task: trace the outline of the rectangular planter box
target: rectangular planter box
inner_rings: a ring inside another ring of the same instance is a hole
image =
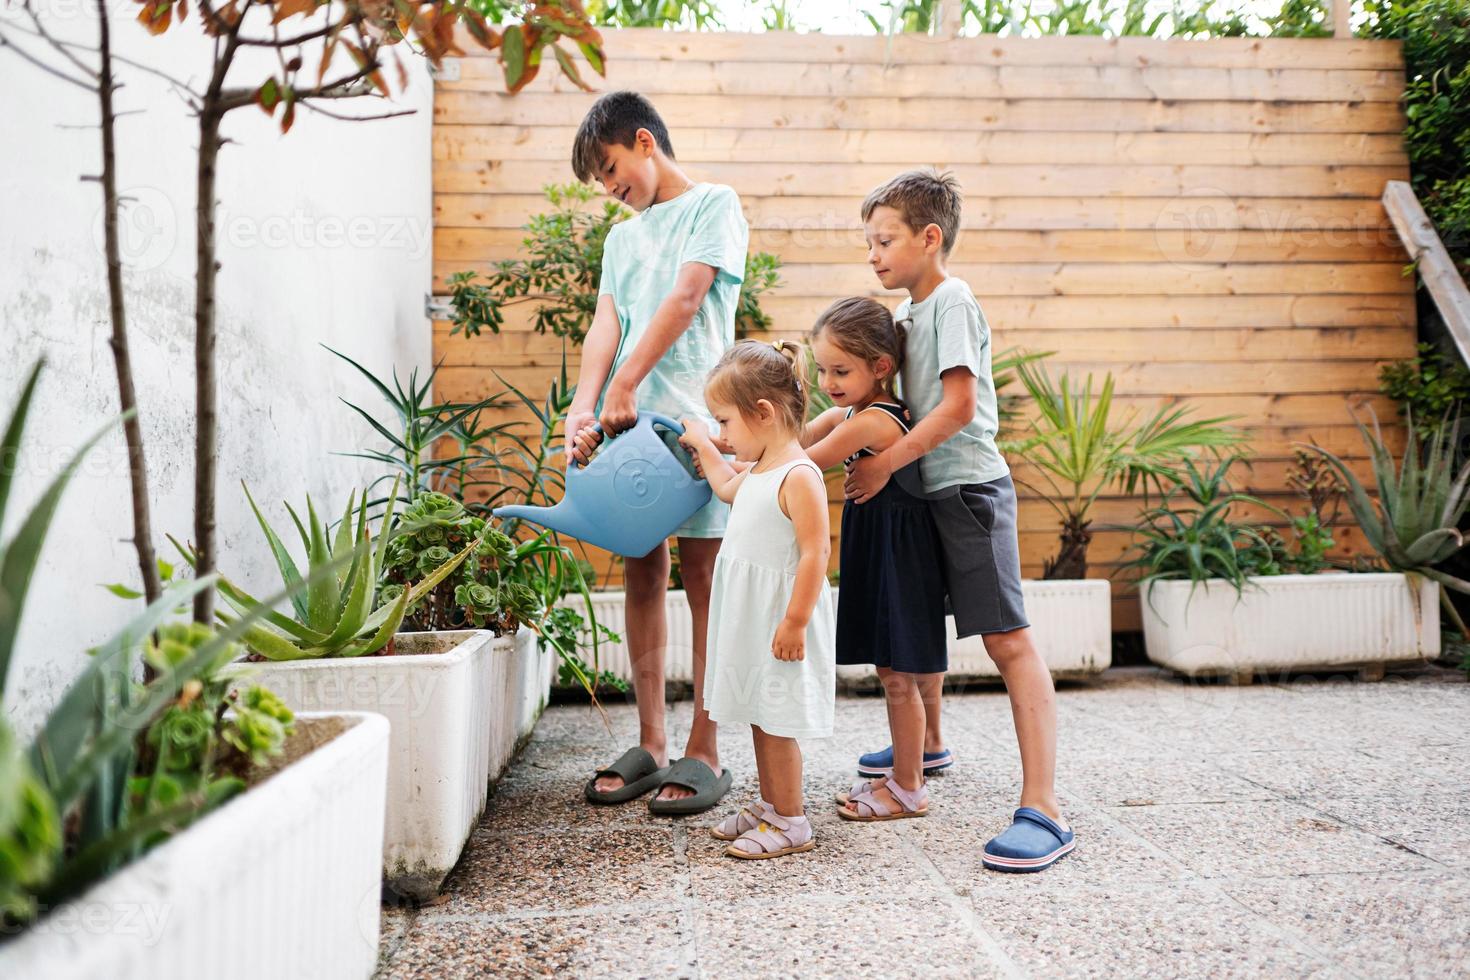
[[[1429,659],[1439,655],[1438,583],[1423,578],[1416,589],[1399,573],[1342,574],[1253,577],[1241,596],[1224,579],[1201,583],[1190,597],[1191,582],[1159,581],[1141,596],[1146,649],[1150,660],[1183,675],[1248,677],[1255,670],[1313,669],[1346,666],[1369,667],[1365,674],[1372,677],[1386,663]]]
[[[374,714],[301,715],[288,751],[306,754],[51,914],[0,948],[0,976],[19,978],[139,980],[246,980],[289,976],[362,980],[373,973],[378,954],[380,919],[380,862],[389,734],[388,722]]]
[[[1055,677],[1078,678],[1098,674],[1111,665],[1111,599],[1109,582],[1103,578],[1066,581],[1023,580],[1025,604],[1037,647]],[[670,590],[666,606],[669,623],[666,680],[692,684],[692,624],[685,593]],[[982,637],[955,639],[953,617],[947,618],[951,678],[958,680],[999,678],[999,671],[985,652]],[[594,593],[594,606],[599,622],[621,635],[625,631],[623,592]],[[632,674],[626,643],[600,645],[600,667],[630,681]],[[877,679],[871,668],[838,667],[839,680],[848,683],[865,683]],[[579,599],[566,601],[571,608],[582,609]]]
[[[391,728],[385,829],[382,860],[384,882],[396,893],[422,901],[433,897],[456,862],[484,810],[490,782],[508,766],[523,732],[533,726],[543,701],[531,694],[532,685],[544,685],[541,664],[526,663],[526,649],[514,636],[496,637],[487,631],[397,634],[394,655],[239,665],[236,669],[253,673],[295,710],[346,710],[375,712],[388,718]]]

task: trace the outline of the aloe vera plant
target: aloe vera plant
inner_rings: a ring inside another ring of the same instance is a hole
[[[1368,542],[1393,570],[1427,577],[1441,584],[1441,604],[1463,635],[1470,639],[1470,631],[1450,601],[1447,590],[1470,594],[1470,582],[1435,567],[1462,549],[1466,542],[1458,526],[1470,505],[1470,459],[1456,471],[1455,462],[1460,420],[1436,427],[1422,445],[1414,437],[1408,440],[1402,461],[1397,464],[1385,443],[1377,416],[1370,408],[1371,432],[1355,414],[1353,418],[1369,451],[1377,493],[1377,505],[1359,479],[1338,456],[1318,446],[1303,447],[1321,455],[1334,468],[1348,488],[1347,503]],[[1416,431],[1409,414],[1409,432]]]
[[[228,579],[220,578],[219,593],[235,614],[220,613],[219,618],[228,624],[243,615],[261,611],[261,623],[245,630],[244,640],[253,651],[271,661],[362,656],[381,650],[399,629],[409,609],[431,592],[460,566],[473,550],[473,543],[454,554],[447,552],[417,579],[380,604],[382,572],[390,539],[398,486],[396,479],[375,545],[370,534],[367,493],[352,493],[331,542],[309,496],[306,522],[287,504],[305,551],[311,588],[299,588],[304,578],[292,556],[246,489],[245,493],[290,594],[295,618],[273,611]],[[175,542],[190,563],[194,555]],[[321,572],[329,566],[337,568],[335,575]]]

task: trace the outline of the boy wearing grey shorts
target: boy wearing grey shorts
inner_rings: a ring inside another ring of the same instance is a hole
[[[1007,464],[994,443],[998,420],[988,326],[969,286],[946,272],[946,262],[960,225],[961,197],[955,178],[932,171],[910,171],[870,193],[861,209],[870,265],[884,289],[908,292],[895,316],[906,332],[901,394],[917,421],[907,434],[882,454],[855,461],[848,469],[845,496],[861,504],[872,497],[899,471],[918,458],[923,486],[909,489],[929,497],[939,532],[947,589],[959,636],[981,635],[1005,682],[1011,703],[1022,763],[1024,787],[1011,826],[986,844],[982,862],[992,870],[1014,872],[1041,871],[1076,847],[1075,834],[1061,815],[1055,793],[1056,719],[1055,694],[1050,673],[1032,641],[1022,599],[1015,492]],[[925,760],[939,752],[946,763],[953,760],[939,738],[940,675],[924,675],[933,681],[923,692],[927,713]],[[881,761],[876,753],[861,758],[859,767]]]

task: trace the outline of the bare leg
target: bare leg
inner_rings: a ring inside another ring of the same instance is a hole
[[[1023,770],[1023,784],[1020,805],[1040,810],[1066,828],[1067,824],[1062,820],[1054,786],[1057,737],[1055,691],[1049,671],[1032,642],[1029,627],[1001,633],[987,634],[983,638],[988,653],[999,669],[1005,682],[1011,703]]]
[[[759,777],[763,796],[781,816],[798,817],[804,815],[802,784],[802,756],[796,739],[771,735],[752,725],[753,739]]]
[[[907,791],[916,792],[923,784],[922,763],[926,726],[926,707],[922,693],[924,679],[943,675],[924,675],[894,671],[880,666],[876,671],[885,689],[885,698],[894,750],[894,780]],[[894,812],[903,808],[885,785],[886,780],[878,779],[869,782],[876,799]],[[845,805],[853,813],[859,812],[857,806],[850,801]]]
[[[944,673],[934,673],[916,675],[925,710],[924,753],[938,753],[944,751],[945,745],[941,728],[941,714],[942,694]]]
[[[692,617],[694,705],[693,721],[684,756],[698,759],[706,763],[717,776],[721,773],[717,743],[717,726],[709,717],[703,698],[710,596],[715,561],[722,539],[701,539],[680,537],[678,541],[681,566],[681,574]],[[688,788],[670,785],[663,788],[658,795],[658,799],[677,799],[694,795]]]
[[[670,562],[667,544],[662,544],[644,557],[625,559],[626,625],[624,630],[628,647],[639,719],[639,744],[651,754],[660,767],[668,765],[665,722],[665,650],[667,643],[666,599]],[[596,781],[596,789],[603,792],[614,790],[625,784],[619,776],[603,776]]]

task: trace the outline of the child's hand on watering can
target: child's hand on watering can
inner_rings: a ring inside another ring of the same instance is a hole
[[[707,425],[700,419],[686,416],[679,421],[684,427],[684,434],[679,437],[679,444],[689,451],[696,474],[701,479],[705,479],[699,447],[710,440]]]

